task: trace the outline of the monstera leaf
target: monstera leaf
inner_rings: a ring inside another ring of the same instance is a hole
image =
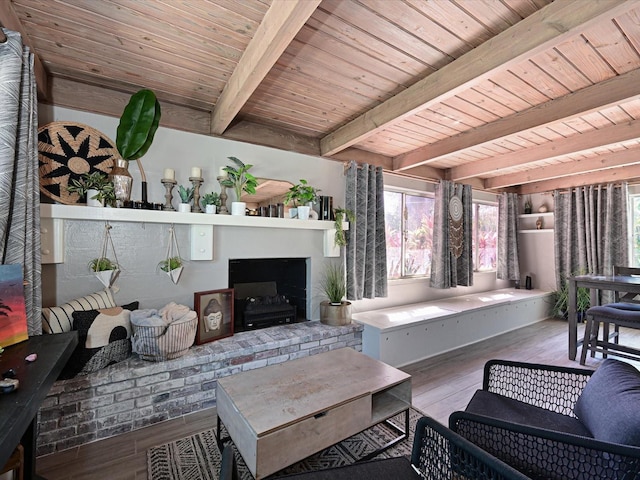
[[[117,148],[123,159],[128,160],[136,160],[140,158],[147,152],[153,141],[154,136],[159,124],[161,113],[160,105],[155,95],[151,90],[143,89],[132,95],[129,102],[125,108],[122,115],[117,129],[116,142]]]

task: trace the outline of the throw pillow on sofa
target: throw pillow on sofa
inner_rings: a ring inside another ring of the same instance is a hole
[[[90,294],[70,301],[60,306],[42,308],[42,328],[43,332],[52,334],[59,333],[68,332],[72,330],[73,320],[72,314],[76,311],[83,311],[115,307],[116,305],[110,289]]]
[[[580,420],[590,431],[597,440],[635,446],[640,446],[640,371],[630,364],[613,359],[606,359],[597,369],[587,383],[576,403],[574,412]]]
[[[79,311],[73,312],[73,330],[78,331],[78,344],[60,376],[59,379],[67,379],[97,371],[105,367],[126,359],[131,355],[131,332],[130,313],[138,308],[139,302],[136,301],[124,306],[98,310]]]

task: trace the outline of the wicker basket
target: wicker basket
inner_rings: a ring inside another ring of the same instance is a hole
[[[172,322],[168,327],[162,326],[151,326],[137,325],[132,322],[133,335],[131,339],[133,352],[138,354],[142,359],[152,361],[162,361],[177,358],[185,354],[194,342],[197,326],[198,319],[197,317]]]

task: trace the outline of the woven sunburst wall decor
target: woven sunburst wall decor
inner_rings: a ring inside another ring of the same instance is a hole
[[[67,188],[73,178],[79,180],[84,173],[93,173],[97,171],[109,174],[119,154],[114,142],[101,132],[89,126],[80,123],[56,121],[42,126],[38,131],[40,191],[45,195],[59,202],[66,204],[74,204],[80,202],[80,196],[75,193],[68,193]]]

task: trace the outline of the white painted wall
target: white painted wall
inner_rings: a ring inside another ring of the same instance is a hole
[[[227,288],[229,258],[288,257],[311,258],[311,268],[308,273],[310,290],[308,310],[314,320],[319,317],[318,304],[321,299],[318,287],[319,275],[328,259],[324,258],[322,250],[323,233],[316,231],[222,227],[214,230],[214,261],[188,261],[179,283],[175,285],[156,269],[157,262],[165,258],[169,225],[113,223],[112,235],[119,261],[124,269],[117,283],[121,290],[115,296],[120,304],[139,299],[142,308],[157,308],[171,301],[193,306],[193,292]],[[301,177],[321,189],[323,195],[334,196],[334,205],[344,205],[344,187],[343,164],[331,160],[160,127],[149,151],[142,160],[147,179],[149,202],[164,202],[165,189],[160,182],[164,168],[175,168],[178,184],[187,185],[192,166],[202,167],[204,180],[201,193],[220,189],[214,178],[221,167],[228,164],[227,156],[236,156],[245,162],[254,164],[252,171],[256,176],[281,179],[297,183]],[[43,266],[43,305],[54,305],[100,289],[102,285],[88,272],[87,263],[99,254],[104,226],[99,222],[65,221],[65,264]],[[354,302],[354,312],[407,304],[507,287],[509,282],[495,280],[495,273],[474,274],[474,286],[442,290],[430,289],[428,280],[404,280],[391,282],[388,297]],[[64,108],[42,105],[39,114],[40,125],[59,120],[80,122],[94,127],[114,140],[118,119]],[[385,179],[387,184],[431,191],[431,183],[389,175]],[[189,228],[178,224],[176,229],[182,257],[189,258]],[[132,200],[140,199],[140,175],[133,162],[129,169],[134,179]],[[474,196],[494,201],[496,196],[474,192]]]

